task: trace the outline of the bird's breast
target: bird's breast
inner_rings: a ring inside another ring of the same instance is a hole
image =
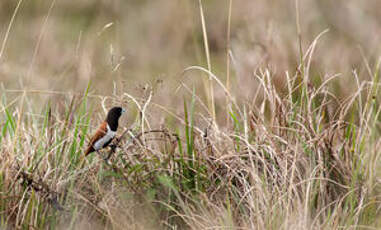
[[[97,140],[94,144],[94,146],[93,146],[96,151],[100,149],[104,146],[104,144],[109,142],[109,141],[115,137],[116,133],[116,131],[112,131],[109,126],[108,124],[107,127],[107,131],[105,135]]]

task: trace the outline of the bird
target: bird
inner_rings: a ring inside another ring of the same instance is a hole
[[[125,113],[125,109],[121,107],[112,107],[108,112],[106,119],[102,122],[97,130],[90,140],[90,141],[86,150],[85,151],[84,155],[87,156],[91,153],[95,151],[99,153],[98,151],[103,148],[107,147],[111,142],[115,136],[118,128],[119,119],[123,113]]]

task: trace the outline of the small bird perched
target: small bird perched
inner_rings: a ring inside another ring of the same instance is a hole
[[[90,141],[88,147],[85,152],[85,156],[95,151],[97,151],[108,146],[111,142],[115,136],[118,126],[118,122],[120,117],[125,111],[126,110],[120,107],[112,107],[114,108],[110,109],[105,120],[103,121]]]

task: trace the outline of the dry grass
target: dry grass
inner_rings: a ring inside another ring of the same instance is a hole
[[[379,1],[318,1],[288,2],[256,1],[250,2],[184,1],[74,2],[57,0],[49,2],[33,1],[1,1],[0,6],[1,29],[0,72],[1,86],[0,133],[0,229],[303,229],[381,229],[381,161],[380,52],[379,41],[380,33]],[[122,105],[128,108],[128,116],[122,118],[116,149],[106,149],[103,154],[112,154],[107,163],[94,153],[84,160],[83,151],[90,135],[111,105]]]

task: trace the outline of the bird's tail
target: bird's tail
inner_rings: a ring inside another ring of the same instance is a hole
[[[92,147],[94,146],[89,146],[86,150],[84,154],[86,156],[92,152],[96,150]]]

